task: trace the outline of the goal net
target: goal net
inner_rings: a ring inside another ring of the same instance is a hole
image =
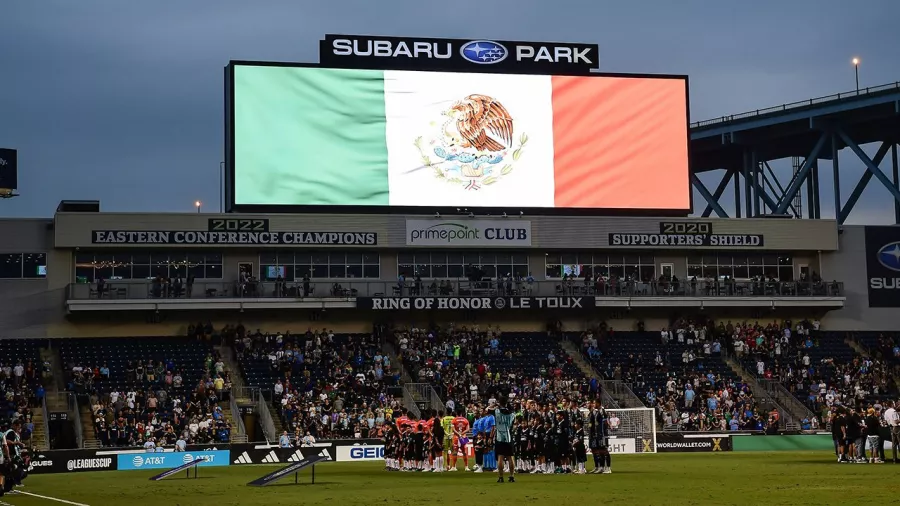
[[[609,448],[611,453],[656,453],[656,423],[655,410],[651,408],[625,408],[621,409],[606,409],[610,427],[610,433]]]

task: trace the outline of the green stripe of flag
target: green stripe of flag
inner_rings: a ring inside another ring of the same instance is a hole
[[[339,205],[351,203],[358,205],[389,205],[388,168],[383,71],[304,68],[239,66],[234,69],[235,187],[236,204]]]

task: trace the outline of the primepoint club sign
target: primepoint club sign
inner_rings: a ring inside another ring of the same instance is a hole
[[[483,246],[492,247],[530,247],[532,243],[532,235],[531,222],[517,219],[490,220],[468,219],[463,218],[456,220],[406,220],[406,246],[422,246],[479,247]]]

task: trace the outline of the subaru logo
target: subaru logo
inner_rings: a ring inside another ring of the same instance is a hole
[[[135,456],[132,461],[134,467],[141,467],[143,464],[143,460],[141,456]]]
[[[877,256],[879,263],[886,268],[891,270],[900,272],[900,241],[895,242],[884,245],[878,252]]]
[[[468,61],[477,64],[493,64],[504,60],[508,55],[507,49],[502,45],[496,42],[484,40],[471,41],[463,45],[460,50],[461,56]]]

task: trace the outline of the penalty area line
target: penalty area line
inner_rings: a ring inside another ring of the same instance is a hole
[[[75,502],[53,497],[42,495],[21,490],[15,490],[16,494],[20,494],[25,495],[56,502],[67,504],[74,506],[88,506],[90,505]]]

